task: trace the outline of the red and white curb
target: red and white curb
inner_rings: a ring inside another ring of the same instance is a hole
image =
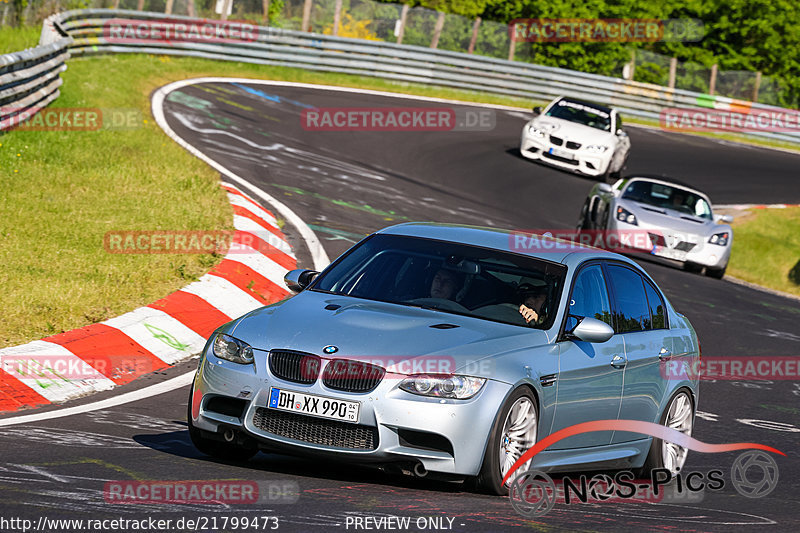
[[[282,283],[283,274],[296,267],[296,259],[274,216],[235,186],[223,184],[233,209],[234,241],[249,243],[232,248],[212,271],[180,290],[149,305],[108,320],[18,346],[0,349],[0,412],[15,411],[22,408],[60,402],[124,384],[139,376],[164,368],[189,357],[202,349],[206,340],[216,327],[261,306],[280,300],[288,294]]]
[[[714,209],[727,209],[736,210],[759,209],[783,209],[800,207],[800,204],[722,204],[720,205],[714,205]]]

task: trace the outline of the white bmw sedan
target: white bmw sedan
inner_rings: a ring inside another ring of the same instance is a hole
[[[610,177],[618,177],[626,162],[630,148],[630,139],[622,128],[621,118],[616,110],[608,107],[567,97],[558,97],[543,110],[539,107],[534,107],[534,118],[524,125],[521,137],[520,152],[526,158],[537,160],[574,172],[607,180]]]

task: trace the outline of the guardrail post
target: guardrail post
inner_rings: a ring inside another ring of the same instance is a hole
[[[188,0],[187,8],[188,10],[188,16],[193,17],[197,16],[196,15],[196,8],[194,0]]]
[[[756,74],[756,78],[755,82],[752,97],[752,101],[757,103],[759,91],[762,75],[761,71],[757,71]]]
[[[676,57],[670,58],[670,62],[669,79],[668,86],[671,90],[675,88],[676,79],[677,59]]]
[[[476,17],[473,25],[473,29],[470,43],[468,49],[468,54],[473,54],[475,48],[478,35],[479,28],[481,21],[481,17]]]
[[[270,18],[269,16],[270,0],[262,0],[263,13],[264,19],[264,26],[269,26]]]
[[[137,11],[143,11],[144,9],[144,0],[137,0]]]
[[[166,1],[165,10],[165,14],[172,14],[173,8],[174,0],[168,0]]]
[[[510,61],[514,61],[515,52],[516,46],[516,41],[514,37],[510,37],[509,43],[509,47],[508,60]]]
[[[718,68],[718,66],[716,63],[712,65],[710,76],[709,91],[709,95],[714,95]]]
[[[402,44],[405,26],[408,13],[409,9],[409,5],[404,3],[401,12],[401,16],[399,22],[399,26],[397,34],[397,44]]]
[[[220,15],[220,19],[224,21],[227,21],[228,17],[228,12],[231,11],[232,7],[232,1],[234,0],[224,0],[222,6],[222,11]]]
[[[339,27],[341,22],[342,0],[335,0],[334,21],[333,25],[333,29],[332,36],[338,36],[339,31]]]
[[[304,5],[303,12],[303,16],[301,26],[301,31],[306,32],[310,31],[310,16],[312,5],[312,0],[305,0]]]
[[[437,20],[434,29],[434,34],[429,48],[436,49],[438,46],[438,44],[443,27],[445,19],[445,12],[439,12]]]
[[[114,0],[113,7],[113,9],[119,9],[120,0]]]

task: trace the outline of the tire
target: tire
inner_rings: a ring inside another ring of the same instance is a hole
[[[715,269],[707,268],[706,271],[706,275],[712,278],[718,279],[722,279],[725,275],[726,267],[724,267],[720,269]]]
[[[253,457],[258,451],[257,446],[247,447],[211,438],[205,435],[209,433],[195,427],[192,423],[192,403],[193,387],[189,394],[189,399],[187,407],[187,422],[190,438],[194,446],[202,453],[222,460],[246,461]]]
[[[517,453],[512,452],[509,456],[518,458],[526,451],[536,443],[538,436],[538,428],[539,414],[537,402],[531,390],[526,387],[521,387],[510,395],[503,405],[492,427],[487,444],[480,472],[471,482],[472,488],[483,493],[499,495],[508,495],[508,487],[501,484],[502,480],[509,467],[517,459],[509,460],[505,469],[501,470],[500,458],[502,443],[505,439],[505,433],[512,409],[517,409],[518,404],[524,405],[528,404],[533,413],[532,428],[526,428],[524,443],[519,442],[521,451]],[[523,466],[518,472],[523,472],[527,469]],[[530,420],[528,424],[524,423],[520,424],[524,427],[530,425]]]
[[[578,223],[577,222],[576,229],[577,231],[586,230],[590,229],[588,221],[589,207],[590,203],[590,199],[587,198],[582,208]]]
[[[661,439],[654,437],[653,438],[649,452],[643,467],[638,473],[640,478],[645,479],[650,479],[652,470],[659,468],[667,468],[674,474],[682,468],[688,454],[688,450],[670,443],[666,443]],[[661,416],[660,421],[660,425],[667,425],[667,418],[671,415],[671,411],[675,403],[682,397],[688,403],[689,415],[687,420],[689,428],[685,430],[677,428],[686,434],[691,435],[693,427],[695,415],[695,409],[690,392],[685,389],[681,389],[673,395]],[[665,447],[672,447],[676,449],[682,450],[682,455],[676,456],[677,464],[665,464]]]

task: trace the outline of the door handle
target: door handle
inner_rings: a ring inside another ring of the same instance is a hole
[[[672,352],[663,347],[662,347],[659,353],[659,359],[663,361],[668,360],[672,358]]]
[[[624,357],[620,355],[614,355],[611,362],[611,366],[615,368],[621,368],[625,366],[627,362],[625,358],[626,357]]]

